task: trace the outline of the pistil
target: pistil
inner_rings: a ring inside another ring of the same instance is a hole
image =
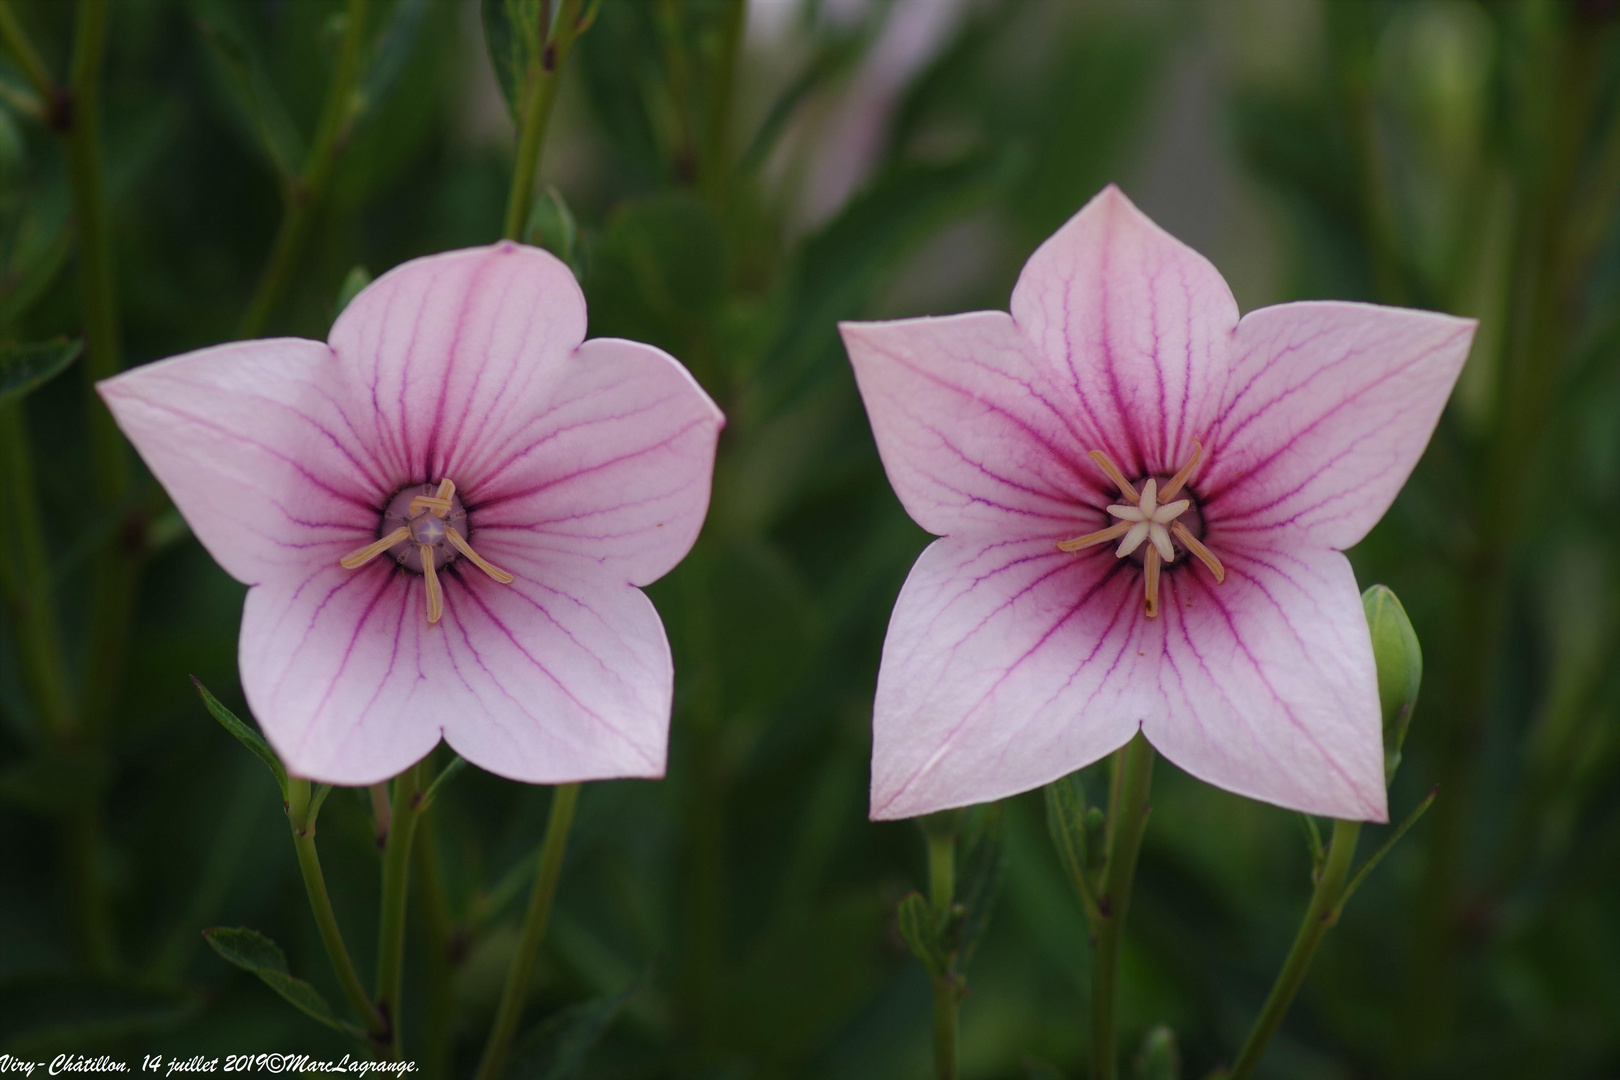
[[[444,554],[443,545],[447,543],[491,578],[502,584],[510,584],[515,580],[513,575],[487,561],[474,550],[459,530],[447,519],[454,508],[455,483],[444,477],[434,495],[415,495],[405,507],[406,523],[373,542],[346,555],[338,562],[346,569],[358,569],[389,550],[406,543],[414,546],[421,563],[426,594],[426,615],[430,625],[437,623],[443,615],[443,589],[437,571],[438,555]]]
[[[1089,457],[1119,490],[1124,501],[1105,508],[1109,515],[1119,520],[1105,529],[1056,543],[1059,550],[1071,553],[1122,538],[1115,555],[1123,559],[1147,543],[1144,560],[1145,617],[1152,618],[1158,614],[1162,566],[1173,563],[1177,554],[1172,538],[1209,568],[1219,584],[1226,574],[1220,561],[1179,518],[1193,505],[1190,499],[1173,499],[1182,491],[1202,457],[1201,443],[1194,439],[1192,455],[1160,491],[1156,477],[1144,480],[1140,492],[1124,475],[1115,462],[1102,450],[1091,450]]]

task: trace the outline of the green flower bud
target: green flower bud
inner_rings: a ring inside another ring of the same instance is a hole
[[[1383,720],[1386,784],[1390,781],[1401,760],[1402,748],[1419,691],[1422,675],[1422,654],[1417,636],[1398,598],[1385,586],[1375,585],[1365,591],[1362,598],[1370,632],[1377,672],[1378,688]]]

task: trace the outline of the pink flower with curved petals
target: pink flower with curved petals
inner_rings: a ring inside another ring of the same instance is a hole
[[[694,542],[706,512],[721,413],[683,367],[660,349],[616,338],[585,341],[585,300],[569,269],[542,250],[504,243],[414,260],[385,275],[357,295],[335,323],[328,344],[296,339],[250,341],[205,349],[133,370],[98,386],[111,411],[211,555],[248,590],[238,660],[245,695],[265,733],[292,773],[324,782],[365,785],[398,774],[444,738],[469,761],[499,775],[536,784],[663,774],[674,681],[670,649],[657,613],[640,589],[676,566]]]
[[[1140,731],[1170,760],[1204,781],[1259,800],[1335,818],[1383,821],[1387,816],[1376,678],[1367,625],[1345,549],[1359,541],[1387,510],[1424,449],[1468,352],[1476,323],[1444,315],[1346,302],[1287,303],[1240,316],[1230,291],[1211,263],[1157,227],[1110,185],[1033,254],[1014,289],[1010,311],[841,326],[886,471],[907,512],[938,539],[920,557],[899,595],[885,642],[874,710],[872,817],[900,818],[1007,796],[1044,784],[1107,755]]]

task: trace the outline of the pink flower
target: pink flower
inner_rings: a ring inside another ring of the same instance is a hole
[[[1031,256],[1013,292],[1011,310],[841,327],[889,478],[912,518],[940,537],[919,558],[898,598],[885,643],[874,711],[873,818],[899,818],[1024,792],[1101,758],[1141,731],[1170,761],[1214,785],[1286,807],[1346,819],[1386,820],[1379,708],[1369,633],[1345,550],[1360,540],[1387,510],[1424,448],[1466,356],[1476,323],[1443,315],[1344,302],[1288,303],[1239,316],[1233,297],[1213,265],[1154,225],[1111,185]]]
[[[585,301],[568,268],[543,250],[504,244],[413,260],[362,291],[337,320],[327,344],[297,339],[251,341],[205,349],[138,369],[100,384],[101,396],[209,552],[232,576],[248,584],[238,656],[243,688],[258,721],[292,773],[331,783],[368,784],[401,772],[444,738],[469,761],[500,775],[537,784],[664,773],[673,667],[661,620],[639,588],[664,575],[690,550],[705,515],[721,414],[682,366],[658,348],[618,339],[585,340]]]

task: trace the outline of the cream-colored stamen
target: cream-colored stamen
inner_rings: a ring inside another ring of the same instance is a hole
[[[1201,445],[1198,440],[1193,439],[1193,453],[1184,465],[1166,485],[1160,497],[1166,500],[1172,499],[1182,488],[1201,459],[1202,451]]]
[[[1147,551],[1144,562],[1145,576],[1145,612],[1147,619],[1156,617],[1158,609],[1161,563],[1159,552],[1155,546]]]
[[[463,536],[453,527],[447,527],[447,539],[466,557],[493,579],[502,584],[511,584],[515,579],[513,575],[495,566],[476,553]]]
[[[422,559],[427,601],[427,620],[430,625],[436,624],[442,616],[442,593],[434,564],[433,549],[427,545],[421,545],[419,550]]]
[[[1102,530],[1070,539],[1058,542],[1056,546],[1059,550],[1070,553],[1108,542],[1122,535],[1132,527],[1131,522],[1119,522]]]
[[[1135,488],[1125,477],[1113,460],[1104,452],[1100,450],[1093,450],[1088,455],[1108,477],[1126,499],[1135,503],[1139,497]]]
[[[407,512],[413,516],[429,509],[436,517],[444,518],[452,508],[451,499],[455,491],[455,485],[450,479],[446,478],[441,481],[437,494],[433,496],[418,495],[410,501]]]
[[[365,565],[397,544],[409,538],[409,530],[402,526],[385,536],[342,557],[339,561],[343,568],[353,570]]]
[[[1171,533],[1180,542],[1209,569],[1219,583],[1224,581],[1225,573],[1224,566],[1214,554],[1192,534],[1185,524],[1178,521],[1171,525]]]

